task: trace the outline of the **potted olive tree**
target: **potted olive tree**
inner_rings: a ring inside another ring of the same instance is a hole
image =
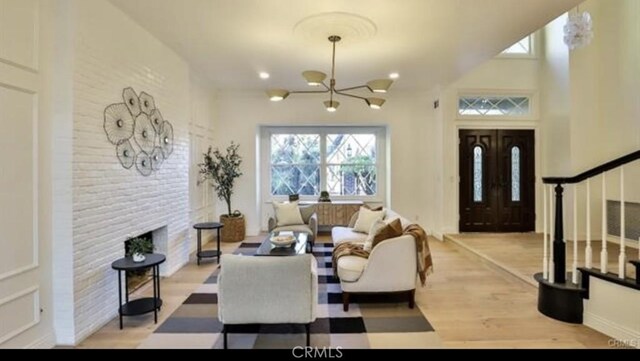
[[[244,240],[245,236],[245,220],[243,215],[238,211],[232,211],[231,202],[235,180],[242,175],[240,168],[242,163],[242,159],[238,152],[239,145],[232,143],[223,154],[217,147],[214,151],[210,146],[204,157],[204,162],[199,164],[201,177],[199,183],[208,181],[212,185],[218,196],[218,198],[226,203],[227,213],[220,216],[220,221],[224,226],[221,231],[222,242],[238,242]]]

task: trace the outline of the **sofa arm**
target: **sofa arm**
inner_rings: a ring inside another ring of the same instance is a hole
[[[396,238],[386,240],[376,245],[372,251],[365,269],[362,275],[358,281],[358,287],[362,287],[371,292],[404,291],[414,289],[416,284],[417,270],[417,254],[415,240],[411,235],[404,235]]]
[[[268,231],[271,232],[276,228],[277,223],[275,219],[276,218],[270,217],[268,221]]]
[[[349,228],[354,228],[355,225],[357,221],[359,215],[359,211],[358,211],[354,213],[349,222],[348,227]]]
[[[318,230],[318,218],[317,213],[313,213],[309,220],[309,224],[308,224],[312,231],[313,241],[314,243],[317,238]]]

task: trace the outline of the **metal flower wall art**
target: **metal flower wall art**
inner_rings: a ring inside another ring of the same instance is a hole
[[[161,169],[162,164],[169,158],[173,151],[173,125],[164,119],[152,96],[144,92],[137,94],[133,88],[126,88],[123,92],[123,102],[107,106],[104,112],[104,128],[108,141],[116,147],[117,158],[125,169],[131,169],[134,165],[141,175],[148,176]]]

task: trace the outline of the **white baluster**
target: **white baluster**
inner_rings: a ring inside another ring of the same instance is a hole
[[[578,184],[574,184],[573,205],[573,252],[572,275],[572,282],[577,285],[578,281],[578,276],[577,272],[578,262],[578,219],[577,212],[578,208],[577,204],[578,204],[577,200],[578,192],[577,193],[578,188]]]
[[[586,218],[586,240],[585,261],[585,266],[588,268],[592,268],[593,253],[591,241],[591,218],[590,195],[590,179],[588,179],[586,185],[586,194],[587,192],[586,201],[587,205]]]
[[[554,254],[554,250],[553,245],[555,225],[554,222],[554,201],[553,184],[549,188],[549,203],[550,207],[549,209],[550,231],[549,241],[550,249],[549,274],[549,277],[552,283],[555,283],[555,273]]]
[[[548,248],[548,236],[547,232],[548,228],[547,209],[547,186],[543,184],[543,202],[544,222],[543,251],[543,278],[548,281],[549,277],[549,269]]]
[[[626,276],[626,240],[625,203],[625,197],[624,166],[622,166],[620,170],[620,219],[620,249],[618,271],[619,278],[624,279]]]
[[[603,173],[602,186],[602,248],[600,258],[600,268],[602,273],[607,273],[608,269],[608,263],[607,240],[608,231],[607,228],[607,210],[606,187],[606,173]]]

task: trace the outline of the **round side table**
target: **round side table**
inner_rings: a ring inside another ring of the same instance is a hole
[[[197,230],[197,265],[200,265],[201,258],[216,258],[219,263],[221,253],[220,248],[220,230],[224,227],[221,223],[209,222],[207,223],[199,223],[194,225],[193,228]],[[202,230],[217,230],[217,250],[212,250],[202,251],[201,238],[201,234]]]
[[[132,257],[125,257],[114,261],[111,265],[113,269],[118,271],[119,318],[120,329],[123,329],[123,316],[128,316],[145,314],[150,312],[154,312],[154,322],[157,323],[157,313],[162,305],[162,300],[160,297],[160,286],[159,265],[166,261],[166,256],[159,254],[146,254],[146,259],[142,262],[134,262]],[[143,298],[130,301],[126,271],[132,271],[148,269],[152,267],[153,293],[153,297]],[[125,271],[125,303],[122,302],[122,280],[121,273]]]

